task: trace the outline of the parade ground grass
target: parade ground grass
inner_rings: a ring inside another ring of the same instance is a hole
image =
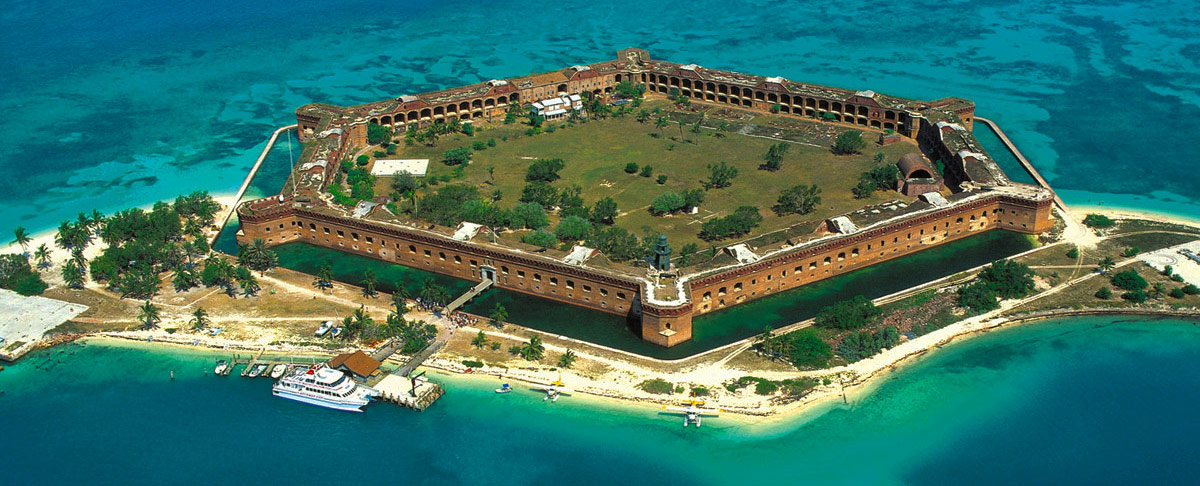
[[[863,131],[868,146],[855,155],[834,155],[828,147],[834,135],[852,128],[786,118],[787,131],[800,124],[810,124],[802,143],[791,142],[779,171],[760,170],[769,147],[781,140],[737,133],[747,122],[762,127],[776,117],[760,115],[744,123],[731,118],[729,131],[719,135],[714,128],[723,120],[710,114],[699,134],[691,132],[691,125],[672,123],[659,129],[653,118],[643,123],[630,114],[623,117],[572,123],[562,120],[546,121],[555,131],[526,136],[527,124],[502,124],[502,120],[478,121],[475,137],[459,134],[442,137],[432,146],[421,143],[399,147],[393,158],[428,158],[430,162],[426,181],[453,173],[453,168],[442,163],[446,150],[494,140],[496,145],[474,153],[461,178],[438,184],[461,183],[476,186],[485,197],[497,189],[503,193],[499,205],[510,207],[519,202],[528,166],[538,159],[562,158],[566,164],[554,186],[558,190],[579,184],[587,206],[604,197],[613,197],[621,212],[615,223],[636,234],[644,234],[647,229],[667,235],[674,245],[700,242],[698,235],[702,221],[730,214],[739,206],[757,206],[765,220],[748,238],[801,223],[822,220],[872,204],[898,199],[911,200],[894,191],[878,192],[866,199],[855,199],[851,192],[861,173],[875,167],[875,153],[884,153],[883,164],[894,164],[901,155],[919,150],[906,142],[879,147],[877,132]],[[731,187],[708,190],[698,213],[663,217],[650,214],[649,204],[660,194],[702,188],[710,173],[709,165],[725,162],[739,169]],[[821,203],[814,213],[778,216],[771,209],[784,189],[801,184],[815,184],[821,188]],[[624,171],[629,162],[654,168],[649,178]],[[391,177],[379,178],[376,194],[388,194]],[[672,119],[696,119],[696,113],[662,112]],[[645,103],[648,109],[666,106],[662,99]],[[801,131],[792,130],[787,138],[794,140]],[[667,175],[664,185],[657,182],[659,175]],[[436,190],[439,186],[430,185],[424,192]]]

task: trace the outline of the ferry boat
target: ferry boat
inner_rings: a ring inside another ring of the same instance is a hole
[[[374,393],[370,388],[360,386],[341,371],[329,368],[324,363],[307,368],[299,368],[285,376],[274,384],[272,390],[274,395],[280,397],[329,408],[347,411],[361,412],[362,407],[368,404]]]

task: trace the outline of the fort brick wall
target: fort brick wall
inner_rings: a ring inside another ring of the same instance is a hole
[[[241,219],[242,233],[238,235],[239,242],[246,243],[260,237],[270,245],[300,241],[374,258],[384,261],[472,281],[482,281],[484,269],[492,269],[497,287],[619,315],[629,315],[639,294],[638,282],[546,259],[470,244],[433,234],[429,234],[353,219],[332,216],[308,210],[289,209],[261,217],[244,215]]]

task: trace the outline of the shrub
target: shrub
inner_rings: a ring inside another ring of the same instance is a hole
[[[1119,289],[1130,291],[1136,291],[1144,289],[1148,286],[1148,282],[1134,270],[1127,270],[1114,274],[1110,279],[1112,284]]]
[[[496,140],[493,138],[489,138],[485,144],[489,147],[495,147],[497,144]]]
[[[1136,247],[1126,247],[1123,251],[1123,256],[1128,257],[1134,257],[1140,253],[1140,248]]]
[[[485,142],[481,141],[474,141],[472,144],[472,149],[476,151],[481,151],[485,150],[489,147],[488,146]]]
[[[659,185],[663,185],[667,182],[668,178],[668,176],[664,174],[660,174],[657,178],[656,181]]]
[[[538,230],[521,237],[521,242],[545,248],[553,248],[558,245],[558,241],[554,234],[544,230]]]
[[[356,162],[358,166],[366,166],[369,162],[370,159],[367,155],[363,154],[364,155],[360,155],[356,158]]]
[[[444,153],[443,163],[450,166],[462,165],[469,163],[471,156],[471,150],[465,146],[447,150]]]
[[[1188,295],[1195,295],[1200,294],[1200,288],[1193,284],[1188,284],[1183,287],[1184,293]]]
[[[531,164],[527,169],[525,180],[529,182],[543,181],[548,183],[556,181],[560,178],[558,171],[564,168],[565,164],[563,160],[558,157],[553,159],[546,159],[538,160]]]
[[[1097,229],[1102,229],[1109,228],[1115,225],[1115,221],[1104,215],[1098,214],[1088,214],[1083,220],[1083,224],[1089,227]]]
[[[374,151],[372,155],[376,158],[381,158],[386,156],[388,152],[384,151]]]
[[[1121,295],[1122,299],[1127,300],[1133,303],[1143,303],[1147,300],[1148,296],[1144,291],[1140,290],[1136,290],[1134,291],[1126,292]]]
[[[1094,294],[1096,298],[1107,300],[1111,298],[1112,294],[1111,290],[1107,287],[1102,287]]]
[[[1169,294],[1172,298],[1181,299],[1186,297],[1186,294],[1182,288],[1178,287],[1171,290]]]
[[[659,378],[642,381],[638,386],[642,390],[652,394],[669,394],[673,392],[674,387],[671,383]]]
[[[462,363],[465,366],[472,368],[481,368],[485,365],[483,362],[475,360],[463,360]]]
[[[720,218],[713,218],[703,223],[699,237],[707,241],[711,241],[748,234],[752,229],[760,224],[763,219],[757,207],[749,206],[741,206],[735,210],[733,214]]]
[[[653,172],[653,167],[649,165],[644,165],[646,166],[642,166],[639,175],[643,177],[647,177],[647,178],[651,176]]]
[[[650,212],[657,216],[661,216],[682,210],[686,204],[686,200],[683,196],[673,192],[668,192],[660,195],[653,200],[650,206]]]
[[[627,173],[633,174],[638,172],[639,168],[638,164],[634,162],[630,162],[625,165],[624,171]]]
[[[862,132],[857,130],[848,130],[838,136],[832,148],[833,154],[843,155],[859,153],[867,146],[867,142],[862,137]]]
[[[710,392],[708,388],[700,386],[694,386],[691,389],[692,396],[701,397],[709,396]]]
[[[872,322],[884,312],[875,306],[873,302],[863,296],[859,295],[851,299],[839,302],[822,308],[815,319],[814,325],[818,327],[846,330],[858,329]]]
[[[1079,256],[1079,251],[1077,247],[1072,247],[1071,249],[1067,251],[1066,256],[1069,258],[1073,259],[1077,259]]]

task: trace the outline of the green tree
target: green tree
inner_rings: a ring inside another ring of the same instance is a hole
[[[1115,260],[1112,257],[1106,256],[1098,262],[1098,266],[1102,273],[1107,274],[1115,268],[1116,264]]]
[[[488,338],[481,329],[473,339],[472,338],[471,344],[478,349],[482,349],[486,345],[488,344]]]
[[[238,255],[239,264],[245,265],[249,269],[260,272],[264,272],[276,266],[278,262],[278,258],[276,254],[268,248],[265,241],[260,238],[256,238],[248,245],[240,245]]]
[[[210,321],[206,310],[202,307],[198,307],[192,314],[192,318],[189,322],[194,329],[202,329],[206,327]]]
[[[14,229],[14,237],[15,235],[14,243],[15,243],[22,247],[23,251],[28,252],[28,246],[31,241],[32,240],[27,231],[24,227],[18,227]]]
[[[1134,270],[1127,270],[1114,274],[1110,279],[1111,283],[1116,287],[1123,290],[1132,291],[1142,290],[1148,287],[1149,283]]]
[[[534,202],[522,202],[513,207],[513,226],[518,228],[539,229],[544,228],[549,225],[549,218],[543,206]]]
[[[814,184],[810,186],[801,184],[784,190],[777,200],[777,204],[771,208],[775,213],[781,216],[788,214],[808,214],[815,210],[821,201],[820,193],[821,189]]]
[[[1111,298],[1112,294],[1111,290],[1107,287],[1102,287],[1095,293],[1095,297],[1097,298],[1106,300]]]
[[[1069,258],[1073,259],[1077,259],[1079,256],[1079,251],[1077,247],[1073,246],[1067,251],[1066,256]]]
[[[651,213],[657,216],[661,216],[677,212],[683,209],[685,205],[685,199],[682,195],[672,192],[667,192],[658,196],[652,201],[649,209]]]
[[[539,361],[544,357],[545,349],[541,339],[538,335],[533,335],[528,342],[523,345],[520,352],[520,356],[527,361]]]
[[[470,161],[472,153],[468,147],[461,147],[447,150],[444,153],[443,164],[451,166],[458,166],[468,164]]]
[[[33,257],[38,260],[38,267],[42,269],[51,267],[51,256],[49,248],[47,244],[43,243],[35,251]]]
[[[617,204],[613,198],[609,197],[605,197],[595,202],[590,214],[590,218],[593,223],[611,225],[619,214],[619,210]]]
[[[382,144],[386,144],[390,142],[392,137],[392,128],[374,123],[369,123],[367,129],[367,135],[368,143],[373,145]]]
[[[818,327],[845,330],[852,330],[861,328],[873,322],[884,312],[875,306],[873,302],[863,296],[859,295],[851,299],[842,301],[822,308],[814,320],[814,325]]]
[[[556,247],[559,241],[555,235],[555,234],[548,231],[539,229],[539,230],[523,235],[520,240],[524,243],[545,248],[552,248]]]
[[[69,288],[75,289],[79,289],[83,288],[85,275],[81,267],[73,261],[68,261],[61,269],[62,276],[64,281]]]
[[[489,317],[493,324],[498,327],[502,327],[504,322],[508,319],[508,313],[505,307],[501,303],[496,303],[489,313]]]
[[[648,164],[642,166],[639,172],[639,176],[650,178],[653,173],[653,167]]]
[[[376,288],[378,283],[378,279],[373,269],[367,268],[363,273],[364,277],[362,281],[362,292],[364,296],[371,298],[376,297],[378,293]]]
[[[668,118],[665,116],[661,116],[656,119],[655,126],[659,131],[661,136],[662,129],[669,125]]]
[[[314,285],[323,291],[327,289],[332,289],[333,285],[333,273],[331,263],[328,261],[324,261],[321,265],[318,270],[316,278],[314,281]]]
[[[833,153],[839,155],[845,155],[859,153],[867,146],[867,142],[863,139],[861,131],[855,130],[848,130],[837,137],[832,148]]]
[[[592,226],[588,220],[578,216],[571,216],[561,220],[555,229],[555,237],[559,240],[565,242],[570,242],[583,240],[591,230]]]
[[[763,156],[765,163],[759,168],[773,172],[780,170],[783,158],[789,148],[789,144],[786,142],[780,142],[770,146],[768,152]]]
[[[733,179],[737,177],[739,170],[723,161],[718,164],[710,164],[706,167],[710,170],[710,175],[708,180],[704,182],[705,189],[718,189],[728,187],[732,185]]]
[[[558,367],[568,369],[572,367],[576,360],[576,355],[573,350],[567,349],[559,358],[558,363]]]
[[[639,169],[639,165],[634,162],[628,162],[625,166],[624,171],[629,174],[633,174],[637,173]]]
[[[156,327],[161,320],[160,312],[160,308],[148,300],[146,300],[143,305],[138,308],[140,312],[137,319],[140,322],[143,329],[152,329]]]
[[[1097,229],[1104,229],[1109,228],[1115,225],[1115,221],[1105,215],[1097,214],[1087,214],[1083,220],[1083,224],[1089,227]]]
[[[540,159],[531,164],[528,168],[525,178],[527,182],[541,181],[548,182],[554,182],[560,178],[558,171],[562,170],[565,166],[565,162],[560,158],[554,158],[552,159]]]

